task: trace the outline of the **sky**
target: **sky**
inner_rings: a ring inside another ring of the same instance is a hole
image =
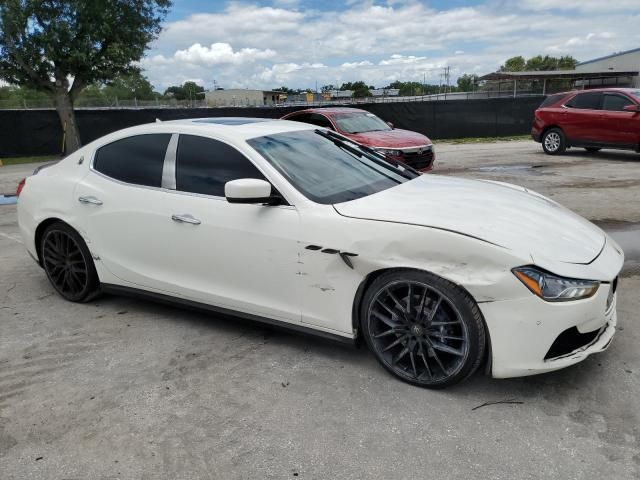
[[[444,68],[449,67],[452,84],[463,73],[485,74],[496,70],[507,58],[517,55],[571,55],[582,61],[617,52],[640,47],[640,0],[436,0],[432,1],[400,0],[375,1],[297,0],[249,1],[175,0],[162,32],[140,62],[145,74],[158,90],[190,80],[195,81],[209,90],[214,87],[267,89],[281,86],[316,89],[328,84],[339,85],[346,81],[362,80],[376,87],[383,87],[396,80],[439,83]]]

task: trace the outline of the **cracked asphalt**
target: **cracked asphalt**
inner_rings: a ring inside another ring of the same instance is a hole
[[[466,383],[445,391],[428,391],[402,383],[385,372],[367,352],[227,318],[108,295],[82,306],[65,302],[53,292],[40,268],[26,254],[18,236],[15,205],[0,205],[0,479],[208,479],[303,478],[310,479],[413,478],[570,479],[602,478],[637,479],[640,475],[640,326],[637,321],[640,305],[640,154],[606,151],[591,155],[573,148],[563,157],[546,157],[537,143],[521,141],[483,144],[438,145],[436,173],[497,180],[520,184],[549,196],[612,232],[625,248],[627,260],[619,288],[619,330],[609,350],[563,371],[521,379],[493,380],[479,373]],[[34,168],[30,165],[0,167],[0,193],[13,191],[18,180]]]

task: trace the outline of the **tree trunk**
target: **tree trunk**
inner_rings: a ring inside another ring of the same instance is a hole
[[[63,131],[64,142],[63,146],[65,155],[68,155],[79,149],[81,145],[79,131],[77,125],[72,101],[70,96],[66,89],[60,89],[55,92],[54,97],[55,105],[61,124]]]

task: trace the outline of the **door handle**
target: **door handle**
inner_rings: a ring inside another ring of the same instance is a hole
[[[103,203],[101,200],[93,196],[80,196],[78,199],[79,202],[86,204],[98,205],[102,205]]]
[[[175,214],[170,218],[174,221],[178,222],[191,224],[196,225],[200,225],[201,221],[188,214]]]

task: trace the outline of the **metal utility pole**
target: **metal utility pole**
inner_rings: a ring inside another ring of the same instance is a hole
[[[449,89],[450,92],[450,67],[448,66],[443,68],[443,74],[445,86],[444,87],[445,97],[446,99],[446,94]]]

